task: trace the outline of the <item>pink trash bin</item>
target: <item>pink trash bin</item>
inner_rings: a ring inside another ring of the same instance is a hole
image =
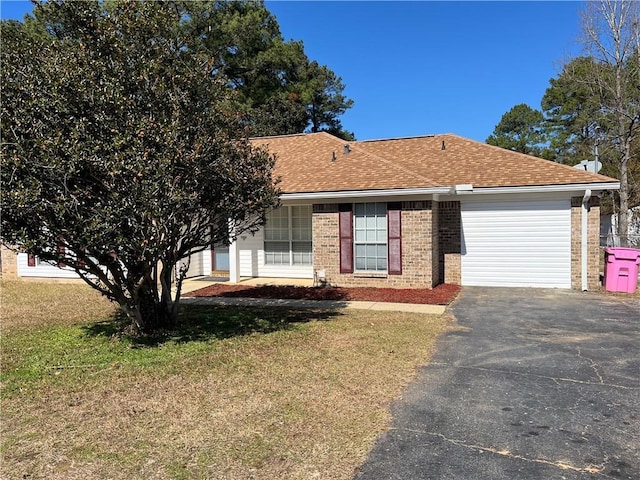
[[[604,272],[605,290],[612,292],[635,293],[638,281],[638,267],[640,264],[640,250],[632,248],[617,247],[615,248],[605,248],[605,267]]]

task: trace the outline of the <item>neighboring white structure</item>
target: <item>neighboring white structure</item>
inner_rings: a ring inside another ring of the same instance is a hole
[[[615,247],[620,246],[620,236],[618,231],[619,215],[617,214],[601,215],[600,244],[603,246]],[[640,248],[640,206],[636,206],[628,211],[628,228],[627,235],[629,242],[629,246]]]

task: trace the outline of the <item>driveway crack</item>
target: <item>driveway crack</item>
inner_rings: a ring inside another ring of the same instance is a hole
[[[517,372],[517,371],[467,365],[455,365],[439,362],[431,362],[429,366],[442,366],[460,369],[466,369],[515,375],[531,377],[549,380],[554,382],[559,385],[559,382],[566,382],[587,385],[595,385],[621,389],[626,390],[640,390],[640,387],[628,386],[605,383],[600,375],[598,375],[600,382],[585,381],[563,377],[555,377],[531,373],[521,372]]]
[[[507,449],[500,449],[492,447],[487,447],[474,444],[469,444],[460,440],[450,438],[443,434],[436,432],[429,432],[420,430],[401,428],[394,428],[393,430],[422,434],[436,437],[459,447],[475,450],[519,460],[533,463],[546,465],[564,470],[573,471],[579,473],[587,473],[597,475],[606,478],[613,478],[603,473],[606,461],[599,465],[590,464],[582,467],[574,465],[565,461],[555,461],[537,458],[531,458],[512,453]]]
[[[594,372],[598,378],[600,382],[600,384],[604,385],[604,381],[599,371],[598,366],[594,360],[588,357],[583,356],[580,347],[576,347],[577,353],[579,358],[586,360],[589,362],[591,368]]]

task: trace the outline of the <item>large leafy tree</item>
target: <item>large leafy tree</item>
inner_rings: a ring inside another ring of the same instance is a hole
[[[544,153],[544,145],[543,126],[544,118],[541,112],[525,104],[519,104],[504,114],[491,135],[487,138],[486,143],[522,153],[540,156]]]
[[[255,136],[281,134],[300,133],[306,130],[315,132],[323,130],[342,135],[349,135],[342,128],[339,118],[354,103],[343,95],[344,85],[339,77],[327,67],[309,60],[300,41],[284,41],[276,18],[267,10],[262,1],[207,1],[175,3],[187,18],[186,27],[197,32],[188,48],[206,53],[215,59],[215,69],[224,74],[233,88],[237,91],[251,134]]]
[[[347,140],[355,139],[352,133],[344,130],[339,117],[353,105],[353,101],[345,97],[342,93],[345,87],[341,78],[328,68],[313,61],[306,64],[304,71],[304,80],[301,84],[301,97],[307,109],[312,132],[326,131]]]
[[[601,116],[601,106],[598,98],[594,97],[590,88],[582,79],[587,78],[596,66],[593,57],[577,57],[565,65],[557,78],[552,78],[541,102],[545,118],[545,135],[553,152],[553,157],[557,162],[573,165],[593,156],[594,147],[599,135],[604,127],[604,120]]]
[[[278,192],[271,175],[274,159],[266,152],[252,147],[246,138],[244,124],[237,112],[236,98],[211,56],[185,48],[194,33],[185,27],[184,17],[173,2],[112,1],[103,3],[57,1],[35,6],[35,24],[2,23],[1,124],[3,166],[1,171],[2,241],[50,262],[63,263],[77,271],[85,281],[121,306],[136,334],[175,324],[186,266],[176,269],[178,260],[261,225],[265,211],[277,204]]]
[[[265,7],[262,2],[250,1],[204,1],[196,2],[184,1],[176,4],[188,19],[184,27],[198,33],[191,37],[189,48],[195,51],[204,52],[214,59],[214,70],[223,74],[236,93],[251,135],[264,135],[298,133],[303,132],[309,122],[305,106],[292,94],[294,86],[299,80],[298,73],[307,60],[301,42],[285,42],[275,18]]]

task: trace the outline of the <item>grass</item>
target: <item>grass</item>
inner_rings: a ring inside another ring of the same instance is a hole
[[[98,479],[201,479],[350,479],[389,420],[388,406],[415,374],[416,367],[427,362],[435,336],[447,327],[447,318],[391,312],[261,309],[192,306],[183,309],[182,328],[142,343],[117,334],[112,307],[84,286],[6,282],[2,284],[2,370],[1,478]]]

